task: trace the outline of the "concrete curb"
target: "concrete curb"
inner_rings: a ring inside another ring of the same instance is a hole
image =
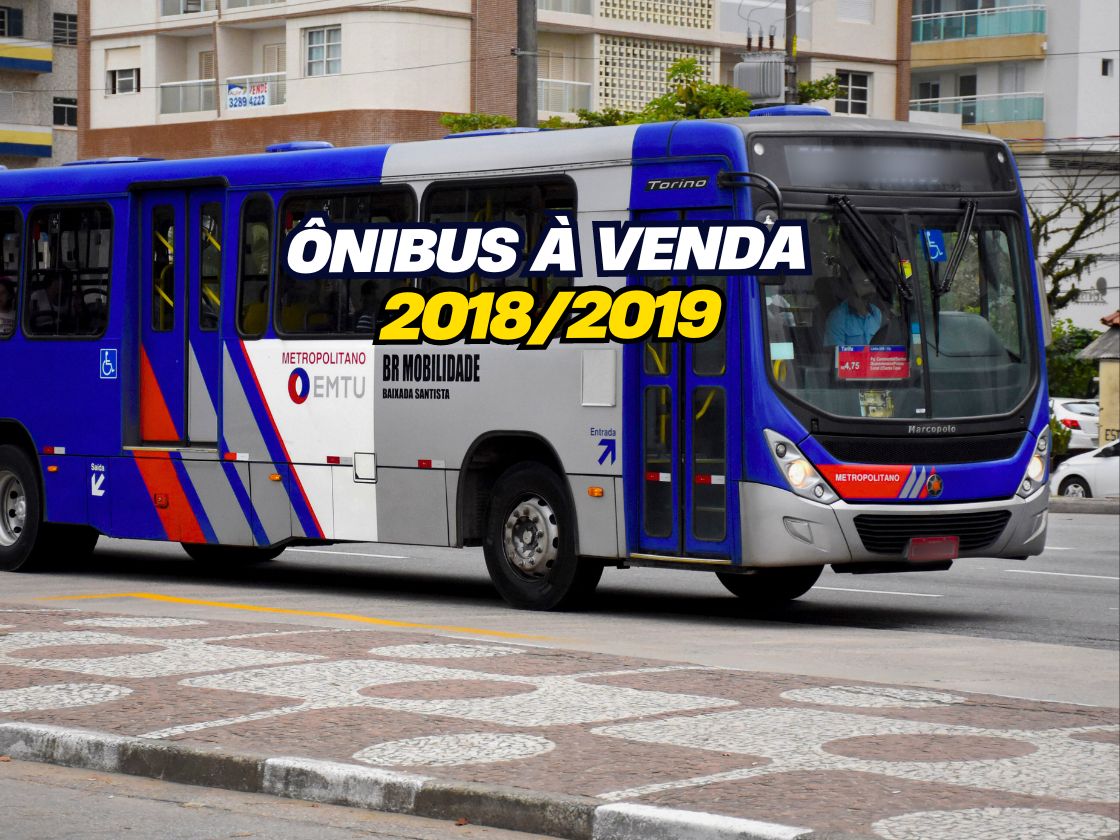
[[[0,752],[14,759],[146,777],[165,781],[363,808],[435,819],[467,819],[473,824],[575,840],[857,840],[861,838],[759,821],[631,803],[606,804],[595,798],[468,783],[320,760],[285,757],[270,758],[205,750],[175,744],[47,725],[0,722]]]
[[[1086,499],[1073,498],[1058,496],[1051,496],[1049,503],[1049,511],[1056,513],[1097,514],[1120,514],[1120,498]]]

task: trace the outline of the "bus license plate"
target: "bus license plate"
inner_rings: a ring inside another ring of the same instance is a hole
[[[919,537],[911,538],[908,545],[907,558],[910,562],[929,562],[956,559],[959,555],[959,536],[938,536],[936,537]]]

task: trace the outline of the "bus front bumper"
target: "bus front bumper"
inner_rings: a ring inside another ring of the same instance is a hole
[[[980,548],[960,550],[960,557],[989,557],[1020,558],[1041,553],[1045,545],[1049,491],[1045,486],[1031,497],[995,501],[952,504],[856,504],[838,501],[830,505],[820,504],[780,488],[746,481],[740,484],[740,519],[742,531],[742,565],[746,567],[776,567],[813,565],[905,562],[905,545],[897,552],[868,551],[854,521],[861,515],[884,517],[941,517],[1009,511],[1007,523],[993,541]],[[920,525],[913,535],[922,536]]]

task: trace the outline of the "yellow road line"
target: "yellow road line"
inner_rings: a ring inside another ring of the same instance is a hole
[[[455,626],[439,625],[399,621],[345,613],[301,610],[186,598],[142,592],[116,593],[62,596],[37,599],[47,601],[92,600],[120,598],[133,598],[166,603],[223,608],[254,612],[280,614],[307,617],[327,618],[388,627],[418,629],[515,639],[545,640],[549,637],[504,631]]]

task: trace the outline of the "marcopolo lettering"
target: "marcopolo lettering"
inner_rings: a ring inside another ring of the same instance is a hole
[[[384,354],[382,361],[382,382],[480,382],[480,355],[463,353],[447,354]]]

